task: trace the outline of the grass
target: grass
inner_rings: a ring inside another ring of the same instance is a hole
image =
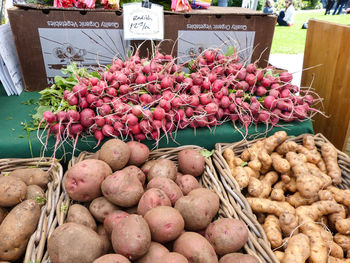
[[[304,53],[305,42],[307,30],[305,29],[301,29],[302,25],[306,22],[311,18],[340,24],[344,24],[350,26],[350,15],[324,15],[324,10],[317,10],[313,11],[296,11],[295,22],[292,27],[276,26],[273,39],[271,50],[272,54],[280,53],[289,54],[297,54]]]

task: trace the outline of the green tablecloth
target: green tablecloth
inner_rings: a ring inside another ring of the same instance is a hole
[[[33,92],[24,92],[19,96],[12,96],[8,97],[2,92],[0,92],[0,158],[28,158],[41,156],[43,148],[37,136],[36,132],[27,133],[21,125],[21,122],[29,122],[31,118],[29,114],[34,112],[35,105],[27,105],[22,103],[32,99],[38,100],[40,94]],[[170,140],[168,144],[164,137],[159,143],[159,147],[172,147],[180,145],[198,145],[206,148],[210,150],[213,149],[216,143],[234,142],[242,139],[242,135],[232,126],[232,123],[226,123],[217,127],[211,131],[207,128],[198,128],[195,134],[193,129],[178,130],[176,140],[178,144]],[[308,120],[303,122],[296,122],[285,124],[281,127],[275,127],[267,134],[271,134],[282,129],[286,130],[288,134],[296,136],[305,133],[313,133],[313,129],[312,122]],[[96,140],[92,137],[88,137],[78,141],[76,150],[74,154],[76,156],[81,150],[95,151]],[[65,143],[56,154],[57,159],[65,156],[65,162],[71,158],[72,148],[71,143]],[[265,136],[265,125],[258,125],[257,127],[253,126],[249,128],[249,135],[256,137]],[[55,138],[51,137],[48,149],[45,153],[45,156],[52,156],[55,142]],[[151,149],[155,146],[153,141],[147,141],[146,143]]]

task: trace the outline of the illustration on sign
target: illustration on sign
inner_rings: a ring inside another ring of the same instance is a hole
[[[180,64],[188,61],[195,58],[200,54],[206,49],[211,48],[220,48],[224,53],[227,51],[228,47],[233,46],[237,50],[239,50],[238,56],[240,61],[250,63],[254,45],[255,31],[206,31],[184,30],[178,30],[178,54]]]
[[[118,57],[125,60],[129,46],[129,41],[123,41],[123,29],[75,29],[59,28],[55,29],[49,28],[38,28],[46,72],[48,79],[52,78],[57,75],[62,75],[61,70],[63,68],[68,64],[75,62],[84,67],[96,67],[100,65],[106,65],[111,64],[114,58]]]

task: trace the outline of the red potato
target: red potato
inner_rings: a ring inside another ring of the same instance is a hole
[[[128,148],[127,144],[122,141],[118,139],[110,139],[102,145],[99,155],[99,159],[106,162],[112,169],[113,171],[114,172],[123,168],[124,168],[127,163],[128,163],[131,152],[129,146]]]
[[[113,230],[111,238],[114,251],[126,257],[131,260],[134,260],[139,258],[146,254],[149,249],[151,242],[151,235],[150,230],[146,221],[141,216],[137,215],[131,215],[121,220],[120,220]]]
[[[147,161],[141,168],[141,169],[145,175],[146,176],[147,176],[149,171],[153,165],[158,161],[156,160],[149,160],[151,161]]]
[[[184,195],[179,187],[175,182],[168,178],[162,177],[156,177],[149,182],[147,186],[147,189],[156,188],[163,190],[169,198],[171,202],[172,205],[174,205],[178,199],[182,197]]]
[[[143,216],[150,210],[158,206],[171,206],[171,202],[169,198],[166,194],[165,192],[160,189],[156,188],[151,188],[144,193],[140,200],[138,204],[137,211],[138,214]]]
[[[103,253],[101,254],[106,254],[110,252],[112,249],[112,245],[110,239],[110,233],[109,235],[103,225],[98,225],[97,228],[97,233],[99,236],[103,245]]]
[[[134,141],[130,141],[126,143],[130,149],[130,155],[128,163],[130,165],[134,165],[139,166],[145,163],[147,160],[149,156],[150,152],[149,148],[144,144],[139,142]]]
[[[158,177],[163,177],[168,178],[174,181],[175,181],[177,174],[177,169],[175,164],[173,161],[166,159],[158,159],[155,164],[151,167],[147,175],[148,182],[149,180],[150,182],[153,178]]]
[[[126,172],[126,173],[130,175],[131,174],[135,174],[140,181],[143,186],[145,183],[146,178],[145,175],[141,169],[134,165],[130,165],[122,169]]]
[[[109,237],[111,235],[114,228],[119,222],[120,220],[129,216],[130,215],[126,212],[121,210],[117,210],[112,212],[105,217],[104,223],[104,227]]]
[[[209,224],[205,232],[205,237],[211,244],[214,248],[217,254],[220,256],[240,250],[248,240],[248,230],[246,225],[241,221],[236,219],[230,218],[221,218]]]
[[[227,254],[220,259],[219,263],[259,263],[260,261],[255,257],[251,255],[239,253],[229,253],[231,254]]]
[[[178,165],[179,171],[183,173],[184,174],[188,174],[192,175],[196,177],[201,175],[204,171],[205,164],[205,160],[203,156],[198,149],[186,149],[181,151],[178,154]]]
[[[127,258],[121,255],[117,254],[107,254],[103,256],[98,258],[99,259],[94,260],[93,263],[131,263]]]
[[[144,192],[143,186],[135,174],[129,174],[124,171],[125,170],[121,170],[116,172],[109,176],[102,182],[101,187],[103,195],[112,203],[122,207],[131,207],[136,205],[139,201]]]
[[[64,180],[64,187],[68,194],[73,200],[83,202],[91,201],[97,197],[101,196],[101,184],[104,179],[112,173],[111,168],[104,162],[100,160],[86,159],[76,164],[69,169],[66,174]]]
[[[173,251],[181,254],[186,257],[189,263],[218,263],[217,256],[214,249],[210,244],[204,237],[197,233],[193,232],[185,232],[175,241]]]
[[[148,224],[152,235],[152,240],[162,243],[167,242],[174,240],[183,232],[184,228],[184,221],[179,211],[171,207],[167,206],[158,206],[148,211],[144,216],[144,218]]]
[[[106,198],[102,196],[95,199],[90,203],[89,210],[90,212],[98,222],[103,223],[105,219],[106,216],[115,211],[119,210],[119,207],[115,205],[106,199]]]
[[[188,260],[184,256],[180,254],[175,252],[171,252],[161,257],[154,261],[154,263],[188,263]]]
[[[176,175],[175,183],[179,185],[179,183],[183,175],[182,173],[178,172],[177,173],[177,177]]]
[[[177,184],[180,188],[184,195],[186,195],[190,192],[195,189],[200,188],[199,182],[197,180],[194,176],[187,174],[179,177],[177,177],[176,182]]]
[[[151,242],[150,248],[146,254],[134,262],[137,263],[154,263],[156,260],[169,253],[169,251],[166,247],[159,243],[155,242]]]

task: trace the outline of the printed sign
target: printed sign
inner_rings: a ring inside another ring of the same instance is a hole
[[[124,38],[126,40],[164,40],[164,19],[163,6],[152,3],[149,8],[141,6],[141,3],[132,3],[128,4],[123,4],[123,16]]]

